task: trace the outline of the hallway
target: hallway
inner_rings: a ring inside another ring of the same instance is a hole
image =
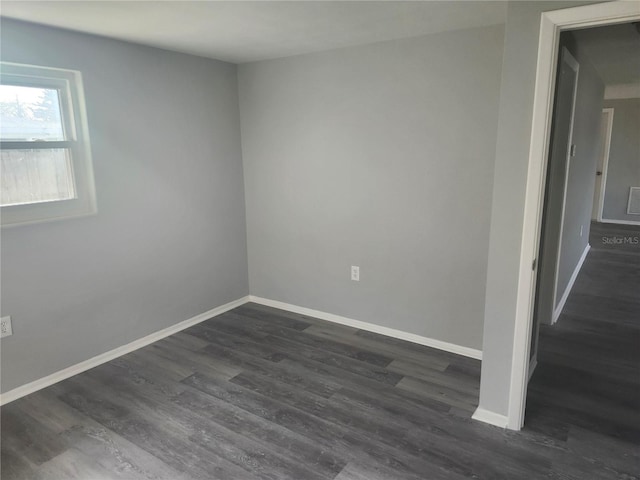
[[[541,326],[537,368],[529,385],[525,430],[540,432],[566,443],[567,448],[602,468],[628,473],[630,478],[640,470],[640,454],[637,446],[640,441],[640,227],[593,223],[590,238],[591,249],[558,322],[553,326]]]

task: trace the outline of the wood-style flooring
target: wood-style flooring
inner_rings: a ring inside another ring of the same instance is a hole
[[[478,361],[367,332],[249,303],[156,343],[2,407],[1,479],[127,479],[313,480],[540,479],[640,479],[638,408],[638,318],[640,271],[626,255],[593,249],[558,326],[543,330],[539,366],[532,380],[526,427],[521,433],[508,431],[470,420],[477,403],[480,369]],[[601,282],[625,285],[604,287]]]
[[[541,325],[537,367],[530,382],[524,430],[543,434],[565,445],[570,450],[589,459],[591,465],[585,464],[584,478],[615,478],[624,479],[640,477],[640,227],[634,226],[592,223],[590,237],[591,249],[557,322],[554,326]],[[567,457],[565,461],[572,462],[572,457]]]

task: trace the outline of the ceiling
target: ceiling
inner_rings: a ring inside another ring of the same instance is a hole
[[[506,2],[498,1],[372,1],[246,1],[6,1],[2,0],[2,16],[94,34],[186,53],[238,63],[269,59],[445,31],[500,24],[506,21]]]
[[[573,32],[579,46],[596,69],[605,85],[620,85],[640,82],[640,31],[636,25],[631,23],[578,30]]]

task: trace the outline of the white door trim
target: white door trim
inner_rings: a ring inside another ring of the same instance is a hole
[[[617,1],[596,4],[542,13],[541,18],[533,112],[531,139],[529,155],[517,297],[509,396],[507,428],[518,430],[523,427],[526,399],[533,309],[536,281],[536,273],[531,267],[533,260],[537,258],[539,245],[547,159],[548,151],[559,37],[561,31],[570,29],[629,22],[640,19],[640,2]]]
[[[603,221],[602,217],[605,195],[608,166],[610,151],[612,130],[614,115],[614,108],[603,108],[602,112],[606,113],[607,123],[605,133],[603,153],[603,158],[602,173],[599,179],[600,185],[599,196],[597,203],[596,219],[599,223]]]

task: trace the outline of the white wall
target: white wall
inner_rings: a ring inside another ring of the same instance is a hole
[[[481,349],[490,214],[504,28],[498,26],[445,33],[239,66],[243,154],[247,211],[251,294],[358,319],[463,346]],[[361,266],[361,282],[349,281],[350,265]]]
[[[244,198],[235,65],[110,40],[2,19],[2,60],[80,70],[83,74],[97,191],[98,214],[83,218],[2,229],[2,315],[12,315],[14,335],[2,339],[2,392],[7,391],[248,294]]]

